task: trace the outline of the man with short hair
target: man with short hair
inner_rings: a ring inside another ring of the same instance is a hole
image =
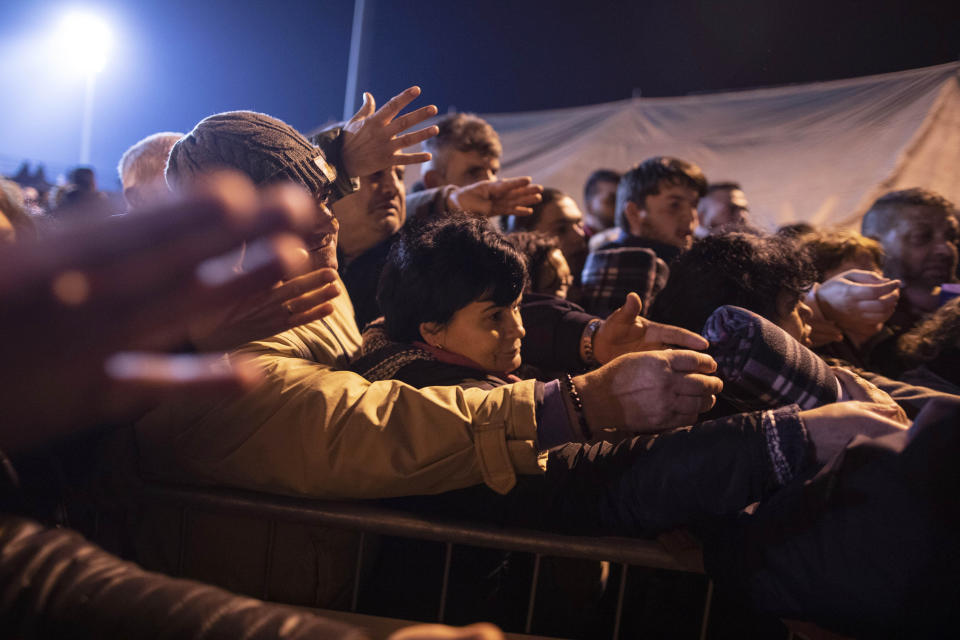
[[[861,233],[880,242],[886,255],[884,266],[885,276],[901,280],[901,293],[896,310],[887,325],[898,333],[912,328],[922,317],[939,307],[941,284],[954,282],[958,259],[958,226],[955,206],[947,199],[927,189],[914,188],[890,192],[877,199],[863,217]]]
[[[474,114],[459,113],[442,118],[437,124],[439,131],[438,135],[423,143],[423,150],[433,155],[422,167],[422,181],[427,189],[447,185],[464,186],[486,180],[495,180],[500,172],[501,143],[498,135],[491,125]]]
[[[338,244],[338,270],[353,303],[357,325],[360,329],[380,315],[376,297],[376,288],[382,268],[397,233],[406,221],[406,192],[403,180],[405,166],[394,166],[360,178],[358,190],[333,203],[331,207],[339,223]]]
[[[735,182],[722,182],[710,184],[707,188],[706,193],[700,200],[697,208],[699,220],[699,224],[694,234],[701,238],[710,235],[714,235],[749,224],[749,205],[741,186]]]
[[[118,164],[118,174],[122,185],[124,198],[131,213],[153,205],[161,204],[169,198],[170,192],[164,176],[165,169],[170,150],[184,134],[176,132],[158,132],[150,135],[140,140],[125,151]]]
[[[698,200],[707,192],[707,181],[701,169],[695,165],[676,158],[658,156],[647,159],[626,172],[622,177],[617,191],[616,214],[621,233],[618,239],[599,248],[638,247],[651,249],[668,264],[682,252],[691,246],[698,218],[697,213]]]
[[[583,221],[584,217],[576,203],[572,198],[558,189],[546,188],[543,192],[541,201],[532,206],[533,214],[526,216],[509,216],[507,226],[508,231],[536,231],[556,238],[575,280],[579,280],[587,251]]]
[[[621,176],[618,172],[608,169],[596,169],[588,178],[584,187],[584,230],[587,238],[591,239],[594,235],[607,229],[615,227],[616,194]]]

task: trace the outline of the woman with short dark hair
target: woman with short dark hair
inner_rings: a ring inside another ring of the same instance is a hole
[[[352,368],[369,379],[394,378],[419,386],[443,384],[490,387],[505,383],[521,363],[520,346],[525,332],[520,318],[519,301],[527,282],[525,259],[504,237],[481,220],[464,215],[406,229],[389,254],[382,274],[377,298],[385,319],[370,326],[364,333],[363,356]]]

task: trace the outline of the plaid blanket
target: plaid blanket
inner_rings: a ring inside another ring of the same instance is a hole
[[[808,409],[837,401],[840,395],[840,384],[828,365],[818,356],[770,321],[746,309],[729,305],[718,308],[707,320],[702,333],[711,343],[709,353],[718,362],[718,374],[724,381],[723,397],[744,411],[773,408],[795,403],[802,409]]]
[[[643,304],[643,316],[650,309],[654,296],[664,287],[669,271],[665,262],[657,257],[651,249],[636,247],[624,247],[596,251],[588,255],[581,277],[582,285],[582,305],[587,312],[604,318],[621,306],[629,292],[636,292],[640,297]]]

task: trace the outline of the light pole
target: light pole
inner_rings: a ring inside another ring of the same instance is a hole
[[[112,43],[112,35],[106,23],[95,15],[78,12],[72,12],[63,17],[57,36],[57,43],[64,54],[64,60],[70,60],[77,71],[85,75],[85,94],[82,118],[80,164],[89,164],[91,153],[93,109],[96,76],[105,66]]]
[[[345,98],[343,117],[345,121],[349,119],[354,115],[361,54],[365,15],[365,0],[354,0],[354,12],[351,35],[347,74]]]
[[[90,153],[91,143],[95,79],[96,73],[91,71],[86,74],[86,82],[82,126],[81,145],[79,163],[85,165],[90,163]]]

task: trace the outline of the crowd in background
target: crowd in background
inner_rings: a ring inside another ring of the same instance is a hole
[[[158,505],[140,504],[103,524],[102,496],[147,481],[247,489],[278,495],[371,500],[414,512],[573,534],[652,537],[682,528],[698,539],[708,574],[763,634],[779,632],[779,619],[804,620],[852,636],[937,636],[957,615],[957,475],[952,465],[960,443],[960,310],[956,205],[922,186],[881,195],[865,214],[859,231],[790,225],[770,234],[750,212],[748,176],[707,176],[689,159],[654,156],[621,171],[600,167],[584,175],[583,211],[569,194],[520,176],[500,176],[501,139],[479,116],[452,113],[420,131],[404,132],[437,114],[433,106],[400,113],[420,92],[412,87],[378,109],[369,94],[357,116],[308,138],[271,116],[245,111],[214,114],[186,133],[158,132],[132,145],[117,165],[127,210],[114,211],[88,168],[77,168],[54,200],[4,179],[0,196],[0,321],[5,339],[2,448],[7,479],[0,536],[0,623],[26,637],[160,636],[176,628],[186,637],[363,637],[345,625],[177,578],[169,548],[184,527]],[[304,527],[280,531],[272,577],[236,558],[259,557],[268,533],[209,513],[191,532],[185,576],[249,595],[266,579],[268,600],[338,607],[352,580],[357,538]],[[608,583],[603,569],[590,563],[557,562],[544,632],[589,638]],[[365,593],[384,616],[413,617],[422,591],[410,568],[432,562],[421,550],[385,539]],[[475,552],[459,580],[469,598],[486,606],[461,614],[510,628],[516,616],[508,556]],[[412,628],[409,637],[496,638],[500,631],[487,625],[460,629]],[[423,162],[420,181],[407,193],[404,166]],[[114,556],[69,530],[91,536]]]

